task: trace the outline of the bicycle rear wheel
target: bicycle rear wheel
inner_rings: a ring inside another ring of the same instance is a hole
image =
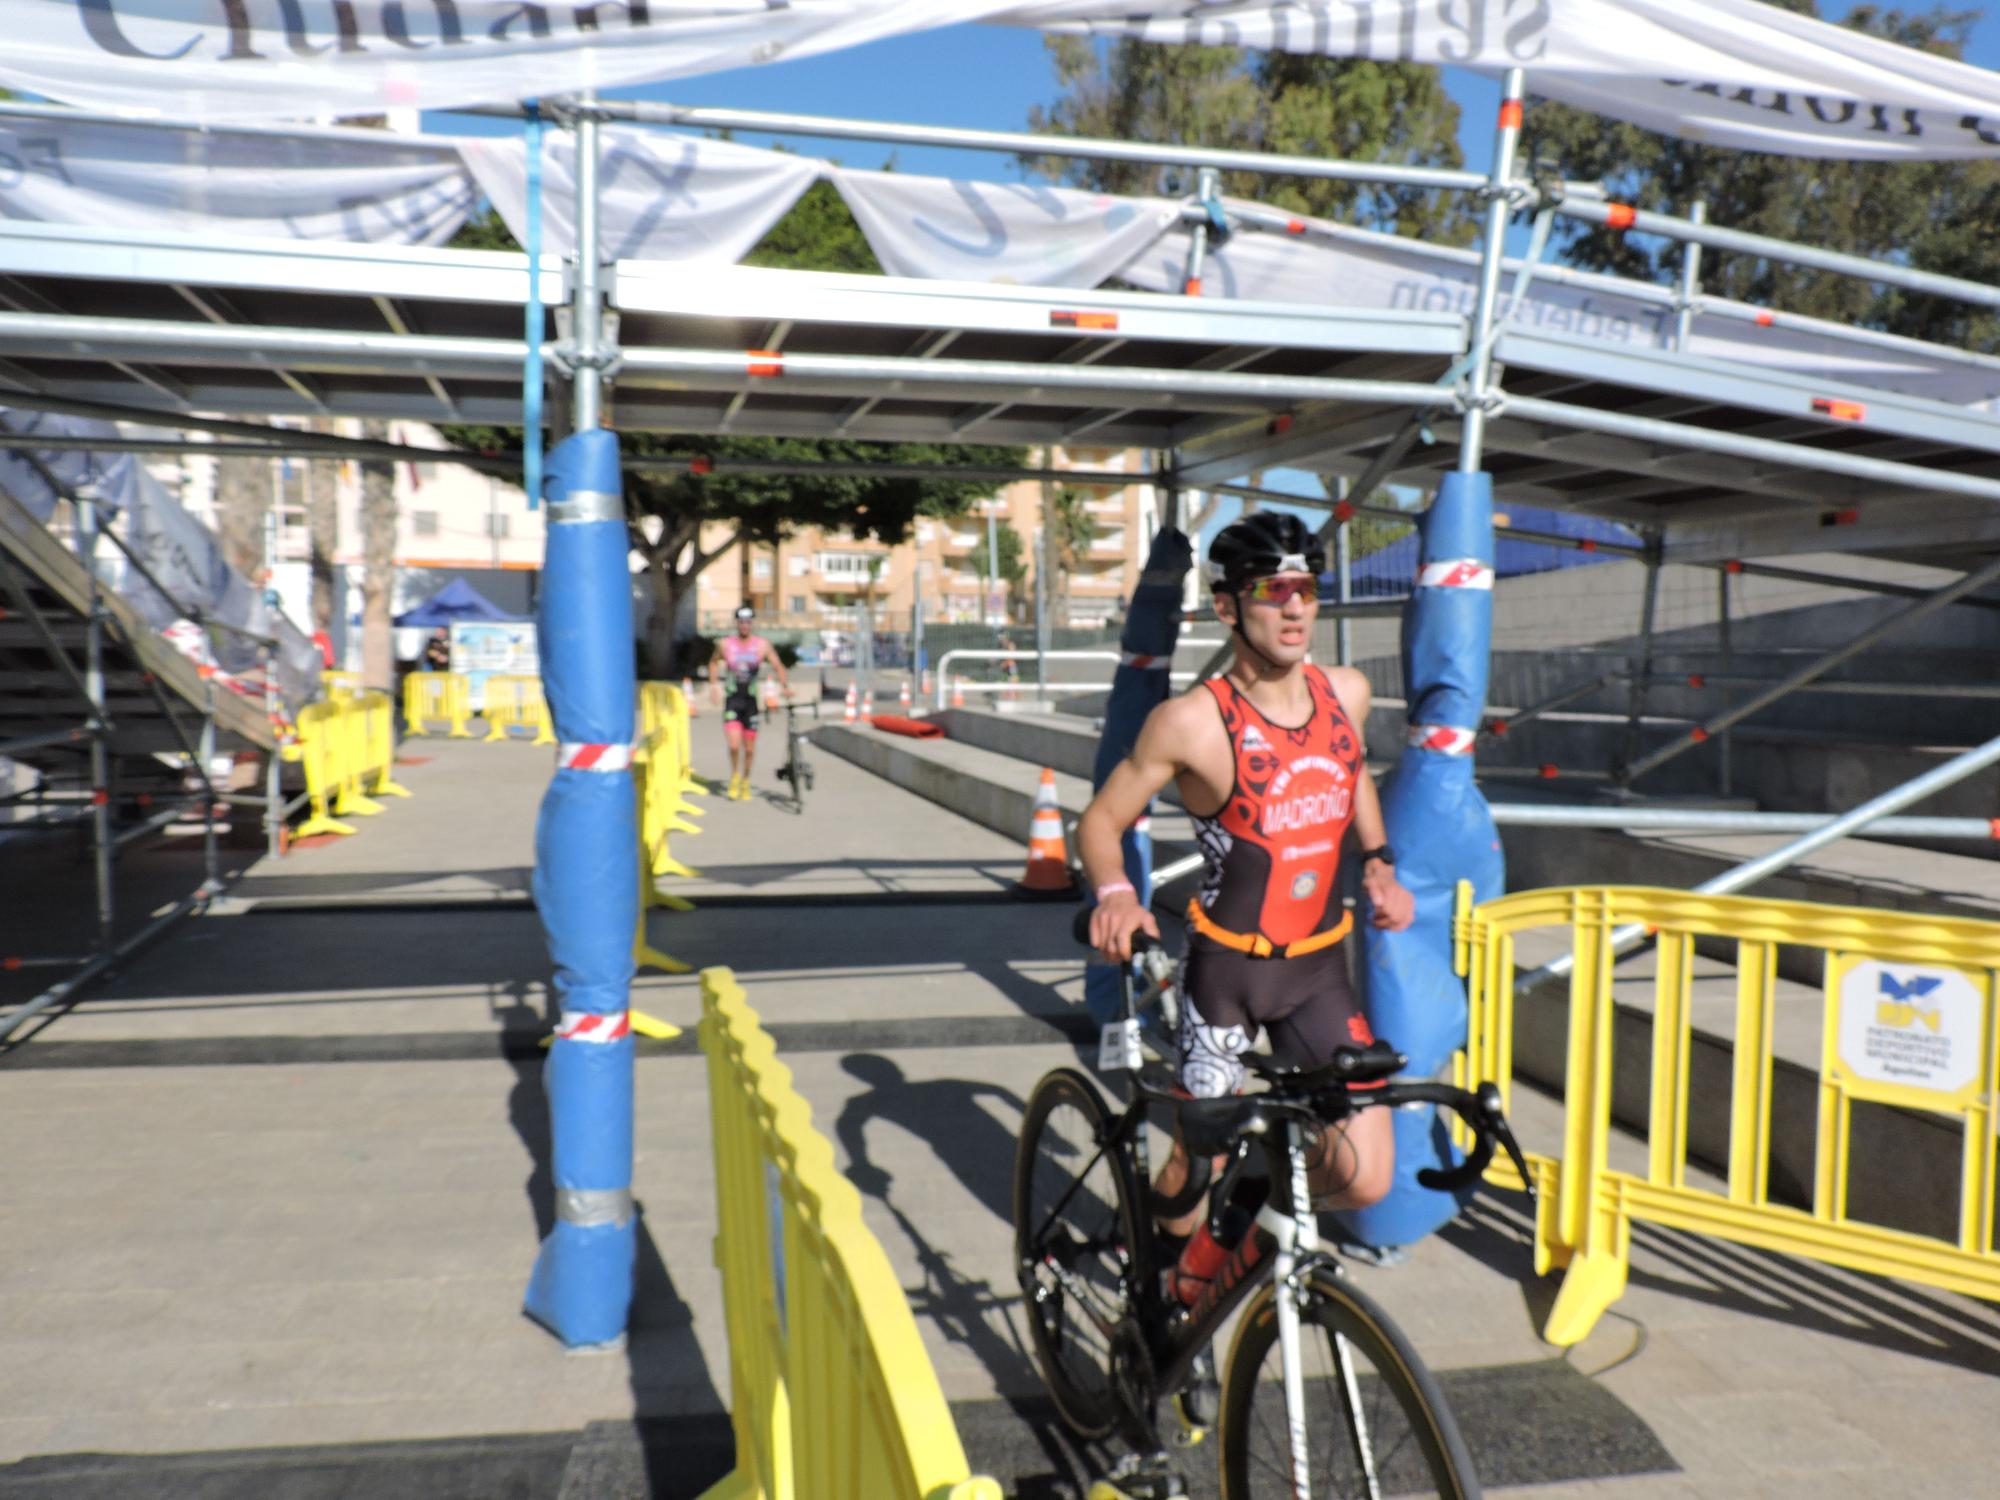
[[[1434,1378],[1393,1322],[1365,1294],[1328,1270],[1311,1277],[1300,1319],[1310,1497],[1369,1497],[1369,1474],[1374,1474],[1380,1496],[1437,1496],[1442,1500],[1476,1500],[1481,1491],[1467,1449]],[[1227,1362],[1220,1429],[1224,1500],[1295,1500],[1278,1334],[1276,1288],[1267,1284],[1245,1308]],[[1344,1347],[1349,1368],[1343,1373],[1337,1352]]]
[[[1136,1209],[1138,1194],[1131,1161],[1125,1150],[1102,1148],[1114,1126],[1097,1087],[1076,1070],[1065,1068],[1045,1074],[1028,1101],[1017,1148],[1013,1196],[1017,1266],[1031,1338],[1043,1377],[1065,1422],[1084,1438],[1104,1436],[1116,1421],[1118,1405],[1112,1381],[1113,1331],[1136,1311],[1135,1289],[1148,1272]]]

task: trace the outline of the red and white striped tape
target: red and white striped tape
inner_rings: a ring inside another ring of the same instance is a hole
[[[1492,567],[1472,559],[1460,559],[1433,562],[1425,565],[1420,570],[1417,580],[1418,587],[1463,588],[1492,591],[1494,575]]]
[[[1462,755],[1472,753],[1477,737],[1475,731],[1454,726],[1436,725],[1413,725],[1408,731],[1408,741],[1410,745],[1450,755]]]
[[[631,1035],[629,1012],[622,1010],[614,1013],[563,1012],[555,1034],[556,1039],[585,1043],[603,1044],[617,1041]]]
[[[1143,670],[1169,670],[1173,661],[1170,655],[1149,655],[1131,652],[1121,652],[1120,661],[1121,666],[1131,667]]]
[[[585,771],[613,772],[630,769],[633,759],[633,747],[629,743],[618,744],[564,743],[558,749],[558,768]]]

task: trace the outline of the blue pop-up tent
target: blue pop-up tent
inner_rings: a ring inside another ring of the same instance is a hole
[[[393,619],[393,626],[427,628],[446,626],[461,621],[513,622],[524,618],[502,610],[461,578],[454,578],[429,598]]]

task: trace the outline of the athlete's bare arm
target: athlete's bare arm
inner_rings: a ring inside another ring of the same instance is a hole
[[[770,667],[788,696],[790,691],[788,675],[777,650],[767,640],[763,644],[763,659]]]
[[[1376,786],[1365,762],[1365,727],[1372,702],[1371,688],[1365,675],[1353,668],[1331,667],[1325,673],[1357,734],[1364,738],[1364,757],[1357,781],[1352,829],[1359,850],[1378,848],[1387,843],[1386,827]],[[1379,929],[1399,931],[1409,927],[1414,917],[1414,897],[1396,878],[1394,867],[1378,860],[1366,863],[1359,874],[1372,908],[1372,925]]]
[[[1211,705],[1191,695],[1162,702],[1147,718],[1130,754],[1117,765],[1080,817],[1077,829],[1079,849],[1087,879],[1095,889],[1125,879],[1121,838],[1168,782],[1188,769],[1189,750],[1206,733],[1220,733],[1220,722]],[[1119,892],[1098,903],[1091,920],[1091,943],[1109,960],[1129,960],[1133,932],[1142,930],[1159,939],[1157,921],[1132,892]]]

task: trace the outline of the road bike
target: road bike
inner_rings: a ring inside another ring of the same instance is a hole
[[[788,755],[786,762],[776,768],[775,775],[790,786],[794,811],[802,813],[806,791],[812,790],[814,774],[807,756],[809,732],[800,729],[796,706],[788,702],[785,706]]]
[[[1306,1173],[1315,1135],[1360,1110],[1429,1102],[1453,1111],[1472,1130],[1472,1147],[1458,1166],[1419,1172],[1423,1185],[1455,1193],[1478,1181],[1499,1145],[1530,1182],[1493,1084],[1471,1091],[1439,1083],[1395,1080],[1406,1060],[1384,1042],[1340,1050],[1317,1070],[1292,1072],[1255,1053],[1243,1058],[1264,1091],[1216,1099],[1180,1098],[1152,1070],[1134,1070],[1131,1102],[1115,1115],[1094,1082],[1074,1067],[1055,1068],[1038,1083],[1025,1108],[1013,1182],[1017,1267],[1037,1362],[1064,1422],[1085,1439],[1115,1436],[1130,1448],[1125,1460],[1090,1492],[1092,1500],[1160,1500],[1183,1493],[1168,1449],[1200,1441],[1216,1417],[1225,1500],[1315,1500],[1327,1496],[1431,1495],[1469,1500],[1481,1493],[1469,1454],[1439,1386],[1399,1328],[1321,1246]],[[1180,1218],[1206,1193],[1209,1253],[1226,1246],[1211,1274],[1190,1284],[1186,1263],[1164,1264],[1153,1221]],[[1149,1111],[1168,1111],[1188,1151],[1191,1174],[1180,1193],[1164,1198],[1150,1186],[1145,1127]],[[1219,1403],[1206,1352],[1230,1317],[1241,1312],[1220,1373]],[[1135,1024],[1128,965],[1121,1027]],[[1173,1406],[1174,1428],[1163,1441],[1162,1404]]]

